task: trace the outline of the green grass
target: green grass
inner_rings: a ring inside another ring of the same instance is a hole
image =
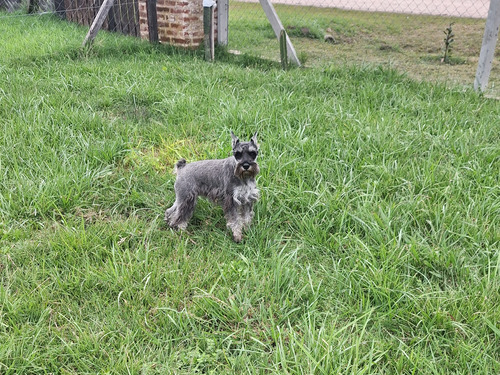
[[[485,24],[485,19],[458,18],[434,16],[352,11],[328,8],[293,6],[276,4],[275,8],[294,45],[298,55],[306,57],[305,65],[311,67],[324,67],[332,63],[344,65],[382,65],[406,74],[415,79],[471,87],[475,78]],[[257,56],[262,56],[269,59],[279,60],[279,45],[260,4],[231,1],[229,29],[229,48]],[[444,31],[453,22],[454,39],[451,64],[440,63],[444,53]],[[499,98],[500,65],[498,59],[494,59],[491,72],[487,94]],[[324,41],[325,34],[331,35],[335,42],[330,44]]]
[[[200,52],[187,53],[101,32],[92,50],[79,50],[87,29],[44,17],[2,17],[0,26],[0,374],[93,373],[130,374],[221,374],[254,373],[271,374],[424,373],[496,374],[500,372],[500,131],[498,103],[466,90],[414,81],[390,69],[328,66],[282,72],[276,64],[245,56],[233,57],[220,50],[217,63],[205,63]],[[262,192],[253,224],[242,244],[232,243],[221,210],[202,200],[186,233],[173,232],[163,224],[163,211],[174,201],[172,165],[181,156],[191,160],[227,156],[230,151],[230,128],[244,139],[259,130],[261,147],[259,186]]]

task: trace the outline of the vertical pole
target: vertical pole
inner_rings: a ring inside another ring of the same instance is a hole
[[[38,0],[29,0],[28,11],[29,14],[31,14],[35,12],[39,7]]]
[[[217,5],[218,33],[217,41],[219,45],[228,45],[228,32],[229,0],[218,0]]]
[[[146,0],[147,15],[147,19],[149,35],[149,41],[153,43],[157,43],[159,40],[158,32],[157,13],[156,4],[156,0]]]
[[[484,91],[487,86],[494,56],[500,25],[500,0],[490,0],[490,5],[486,22],[482,45],[478,65],[476,76],[474,83],[474,89]]]
[[[283,70],[288,70],[288,57],[286,40],[287,34],[286,32],[283,28],[280,33],[280,51],[281,63]]]
[[[214,10],[214,1],[204,0],[204,8],[203,6],[204,12],[204,38],[205,60],[208,61],[214,61],[214,24],[213,20]]]
[[[108,14],[108,30],[111,31],[118,31],[114,11],[114,7],[111,7]]]
[[[210,25],[210,30],[209,34],[211,57],[212,62],[216,56],[214,56],[215,52],[215,6],[212,6],[210,10],[210,20],[211,18]]]
[[[64,0],[55,0],[54,2],[55,10],[56,14],[62,19],[66,19],[65,5]]]

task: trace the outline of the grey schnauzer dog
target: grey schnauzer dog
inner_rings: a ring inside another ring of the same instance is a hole
[[[248,228],[254,215],[253,206],[260,196],[256,184],[255,178],[260,170],[256,161],[259,149],[256,132],[249,142],[242,142],[231,131],[233,155],[225,159],[205,160],[189,163],[184,159],[179,160],[176,165],[175,172],[177,176],[174,187],[176,196],[174,204],[166,210],[165,219],[170,227],[177,229],[185,230],[195,208],[198,196],[203,196],[222,206],[227,223],[227,227],[232,231],[234,242],[241,242],[243,229]]]

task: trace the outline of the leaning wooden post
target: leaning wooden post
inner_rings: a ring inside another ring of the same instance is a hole
[[[109,12],[113,4],[114,0],[104,0],[104,1],[99,10],[83,42],[82,47],[85,47],[88,43],[92,43],[98,32],[101,28],[103,23]]]
[[[474,83],[474,89],[484,91],[487,86],[494,56],[496,43],[497,43],[500,24],[500,0],[491,0],[485,27],[483,39],[476,76]]]
[[[262,7],[269,21],[278,40],[280,39],[280,33],[284,28],[273,6],[269,0],[259,0]],[[301,65],[294,48],[288,35],[286,35],[286,41],[288,54],[288,58],[295,64],[300,67]]]
[[[204,42],[205,56],[205,60],[210,61],[214,61],[214,48],[215,50],[214,41],[214,21],[213,23],[214,9],[215,1],[211,0],[203,0],[204,18]]]

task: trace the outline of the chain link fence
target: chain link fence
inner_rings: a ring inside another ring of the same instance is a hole
[[[343,65],[381,65],[396,69],[412,78],[471,86],[474,81],[490,0],[271,0],[292,42],[303,65],[307,67],[319,67],[332,64]],[[258,0],[229,0],[228,50],[235,52],[279,61],[279,44]],[[63,19],[89,26],[104,0],[0,0],[0,9],[56,13]],[[103,26],[105,30],[120,32],[127,35],[139,36],[138,0],[116,0]],[[500,98],[500,68],[499,59],[495,56],[487,93]]]
[[[306,7],[314,7],[333,8],[345,10],[354,10],[368,12],[375,12],[398,13],[420,15],[429,15],[480,18],[486,18],[490,0],[444,0],[440,1],[432,0],[352,0],[274,0],[272,4],[282,4]],[[238,2],[258,2],[258,0],[238,0]],[[307,13],[307,8],[300,10],[300,13]]]
[[[489,0],[321,0],[271,0],[304,66],[323,66],[329,64],[343,64],[382,65],[397,69],[413,78],[472,86],[474,81],[489,5]],[[229,50],[279,60],[279,46],[258,0],[230,0],[229,13]],[[489,91],[496,96],[500,96],[500,69],[498,58],[495,58],[490,78]],[[448,36],[449,43],[444,42]]]
[[[0,10],[4,9],[11,13],[24,11],[30,14],[53,13],[65,20],[87,26],[91,25],[101,6],[104,0],[0,0]],[[114,3],[107,16],[102,28],[108,31],[119,32],[126,35],[139,36],[139,25],[138,0],[114,0]]]

